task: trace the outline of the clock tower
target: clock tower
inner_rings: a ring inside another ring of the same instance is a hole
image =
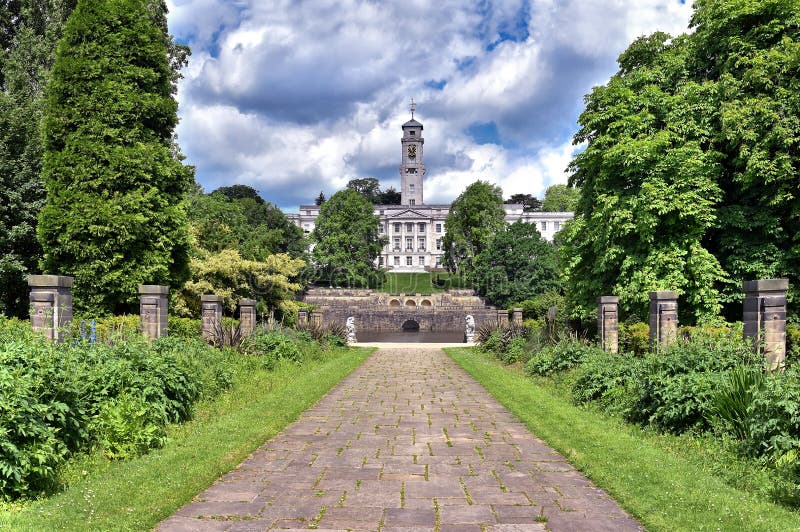
[[[425,173],[425,166],[423,162],[423,148],[424,140],[422,136],[423,125],[414,119],[416,105],[412,98],[410,107],[411,115],[411,120],[402,125],[403,135],[401,142],[401,163],[400,167],[401,181],[401,204],[410,206],[423,205],[423,177]]]

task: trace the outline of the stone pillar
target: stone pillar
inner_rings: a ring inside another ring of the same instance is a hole
[[[319,327],[323,326],[322,325],[322,311],[316,310],[311,313],[311,322],[312,326]]]
[[[598,336],[600,345],[603,350],[612,353],[618,353],[618,308],[619,296],[602,296],[598,298]]]
[[[30,307],[30,318],[33,330],[42,333],[49,341],[60,341],[63,337],[61,329],[69,324],[72,320],[72,298],[71,291],[74,281],[73,277],[53,275],[31,275],[28,279],[28,283],[31,290],[29,295]]]
[[[298,312],[298,326],[303,327],[307,325],[308,323],[308,312],[304,309],[300,309]]]
[[[140,303],[140,317],[142,333],[150,339],[155,339],[167,335],[168,325],[168,301],[169,287],[158,285],[139,285]]]
[[[222,296],[206,294],[201,295],[201,333],[204,340],[214,340],[217,336],[217,330],[222,321]]]
[[[509,316],[507,310],[497,310],[497,322],[500,327],[508,327],[509,323]]]
[[[523,323],[523,309],[521,308],[513,308],[512,313],[512,323],[515,325],[522,325]]]
[[[756,349],[764,355],[767,366],[770,370],[783,369],[785,365],[786,351],[786,293],[788,289],[788,279],[768,279],[768,280],[743,281],[743,289],[745,293],[743,321],[745,338],[754,338],[756,342]]]
[[[657,350],[673,341],[677,338],[678,316],[678,295],[676,291],[655,291],[649,293],[650,301],[649,318],[650,338],[651,344]]]
[[[256,300],[250,299],[241,299],[239,302],[239,312],[240,328],[244,336],[248,336],[252,334],[256,326],[257,321],[256,312]]]

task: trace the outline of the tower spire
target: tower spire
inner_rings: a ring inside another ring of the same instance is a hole
[[[411,117],[412,121],[414,119],[414,115],[416,108],[416,104],[414,101],[414,100],[412,96],[410,106]]]

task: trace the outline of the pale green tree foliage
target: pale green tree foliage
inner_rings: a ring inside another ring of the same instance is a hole
[[[175,312],[183,316],[200,317],[200,297],[204,294],[215,294],[223,297],[223,307],[230,315],[236,310],[239,300],[243,298],[256,299],[258,307],[258,312],[263,314],[269,310],[278,310],[278,318],[292,319],[298,310],[293,297],[303,286],[293,281],[305,265],[304,261],[282,253],[273,254],[260,261],[243,259],[237,250],[227,249],[215,253],[202,252],[190,262],[191,277],[184,285],[179,294]]]
[[[499,187],[488,182],[476,181],[467,187],[463,193],[452,203],[448,215],[445,220],[445,235],[443,239],[444,262],[449,271],[460,270],[468,274],[472,269],[472,262],[475,257],[487,248],[492,238],[505,227],[505,211],[503,205],[502,191]]]
[[[541,203],[541,210],[547,212],[573,212],[577,206],[580,195],[580,190],[563,184],[555,184],[548,187],[545,192],[544,198]]]
[[[312,255],[319,279],[336,286],[370,286],[377,278],[374,264],[385,243],[379,234],[379,217],[373,214],[373,204],[360,193],[350,187],[335,194],[322,204],[311,239],[315,243]]]

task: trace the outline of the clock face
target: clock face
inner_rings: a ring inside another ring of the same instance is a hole
[[[416,156],[416,145],[412,144],[408,146],[408,156],[411,158],[415,158]]]

